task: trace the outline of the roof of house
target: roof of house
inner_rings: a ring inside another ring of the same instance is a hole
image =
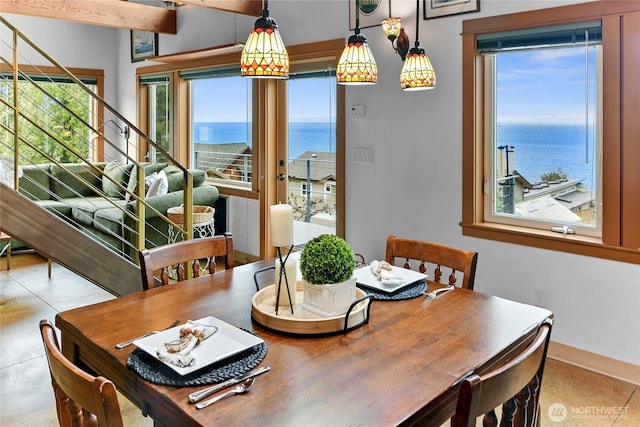
[[[514,169],[512,174],[508,176],[497,178],[497,183],[508,183],[506,182],[514,183],[514,179],[522,188],[527,189],[531,188],[533,185],[516,170]]]
[[[570,193],[554,197],[554,199],[558,201],[563,203],[566,207],[572,210],[579,207],[592,202],[595,201],[596,197],[595,191],[584,189],[586,190],[577,190]]]
[[[307,162],[309,159],[310,179],[316,182],[336,179],[336,154],[332,152],[320,152],[306,151],[295,159],[289,162],[288,169],[289,178],[300,179],[307,179]],[[312,159],[313,154],[317,156]]]
[[[215,164],[215,169],[219,170],[223,170],[233,164],[240,156],[252,153],[252,148],[242,141],[237,143],[212,144],[206,143],[195,143],[194,148],[199,157],[210,158],[214,154]],[[251,170],[251,163],[250,161],[247,167]]]
[[[556,194],[575,192],[578,188],[584,188],[581,179],[575,179],[573,180],[566,180],[546,182],[535,182],[532,187],[528,189],[524,196],[525,199],[531,199],[541,197],[547,194],[555,193]]]
[[[570,210],[560,202],[551,197],[541,197],[515,205],[515,214],[526,216],[528,218],[534,218],[548,220],[555,220],[565,222],[581,222],[581,218]]]

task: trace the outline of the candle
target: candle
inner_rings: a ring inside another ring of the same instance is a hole
[[[282,307],[283,306],[288,307],[292,305],[296,306],[297,278],[297,261],[294,259],[288,259],[285,263],[285,274],[281,279],[279,297],[276,294],[276,299],[278,302],[278,306]],[[279,260],[276,260],[275,266],[275,270],[276,292],[278,289],[278,281],[280,276],[281,264]],[[289,296],[287,293],[287,282],[289,287],[289,293],[291,297],[291,303],[290,305]],[[286,274],[286,282],[285,280],[285,276]]]
[[[272,245],[276,247],[288,247],[293,245],[293,210],[291,205],[285,204],[279,204],[270,206],[271,234]]]

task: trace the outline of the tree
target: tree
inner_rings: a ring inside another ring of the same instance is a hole
[[[555,171],[544,173],[540,176],[541,181],[549,182],[554,181],[566,180],[567,178],[567,174],[563,172],[561,167],[557,167],[559,168]]]
[[[49,163],[49,157],[63,163],[77,163],[89,158],[90,140],[90,130],[87,125],[90,121],[91,102],[89,94],[75,83],[45,82],[32,83],[21,79],[18,83],[18,106],[22,115],[19,120],[19,135],[28,142],[19,142],[20,163]],[[13,110],[5,105],[0,112],[1,121],[6,128],[0,129],[0,155],[12,156],[14,150],[13,135]],[[0,94],[9,105],[13,105],[13,80],[7,79],[0,82]]]

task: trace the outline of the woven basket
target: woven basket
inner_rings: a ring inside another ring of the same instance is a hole
[[[211,206],[206,206],[195,205],[193,208],[193,224],[196,224],[210,222],[213,218],[215,210]],[[167,215],[168,219],[177,224],[184,224],[184,206],[179,206],[167,209]]]

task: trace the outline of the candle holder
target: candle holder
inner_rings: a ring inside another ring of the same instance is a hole
[[[294,314],[293,305],[291,294],[291,289],[289,285],[285,266],[289,256],[293,248],[293,245],[289,246],[286,255],[283,261],[281,247],[276,247],[278,256],[278,260],[280,264],[279,275],[277,279],[276,291],[275,314],[278,315],[280,292],[283,276],[284,276],[285,285],[287,290],[287,294],[291,311],[291,314]],[[294,286],[294,293],[296,290]]]

